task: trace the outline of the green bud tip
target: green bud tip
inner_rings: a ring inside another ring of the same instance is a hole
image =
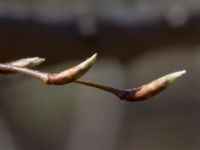
[[[186,73],[186,70],[181,70],[183,71],[179,71],[169,74],[168,75],[168,83],[170,84],[174,82],[179,78]]]
[[[39,65],[45,61],[45,58],[35,57],[31,58],[29,58],[29,62],[30,62],[29,66],[32,67],[38,66]]]
[[[90,68],[94,63],[97,57],[97,53],[96,53],[93,55],[85,61],[80,64],[79,65],[80,68],[83,69]]]

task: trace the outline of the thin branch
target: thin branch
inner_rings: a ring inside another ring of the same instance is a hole
[[[44,62],[45,60],[44,58],[34,57],[30,58],[24,58],[14,61],[3,64],[6,65],[13,65],[19,67],[26,68],[24,67],[31,68],[35,67],[37,66]],[[12,70],[11,71],[9,67],[7,70],[5,66],[3,70],[0,70],[0,73],[3,74],[11,74],[16,73],[16,72]]]
[[[107,86],[97,83],[96,83],[89,81],[77,79],[78,80],[73,81],[76,83],[81,84],[92,87],[99,89],[104,91],[109,92],[119,97],[120,97],[125,94],[124,92],[126,91],[115,88]]]
[[[0,64],[0,68],[1,72],[7,72],[11,73],[12,72],[16,73],[16,72],[28,75],[33,77],[38,78],[44,81],[45,82],[47,82],[48,78],[48,73],[41,72],[31,69],[27,68],[23,68],[19,67],[9,64]]]
[[[170,85],[173,83],[184,74],[187,72],[184,70],[182,71],[180,71],[173,73],[168,74],[149,83],[136,88],[122,90],[107,86],[95,83],[89,81],[79,80],[74,81],[74,82],[85,85],[100,89],[111,93],[117,96],[122,100],[134,102],[138,101],[142,101],[150,98],[151,97],[156,95],[164,90]]]
[[[71,82],[73,82],[100,89],[113,94],[120,98],[122,100],[134,102],[138,101],[142,101],[148,99],[153,96],[156,95],[165,89],[184,74],[187,72],[185,70],[172,73],[168,74],[149,83],[136,88],[129,89],[125,89],[123,90],[96,83],[90,81],[78,80],[78,78],[79,78],[89,70],[95,61],[98,54],[94,54],[94,55],[85,61],[80,64],[76,66],[66,70],[59,73],[47,73],[27,68],[25,67],[33,67],[42,63],[45,59],[36,57],[34,58],[30,58],[20,59],[20,60],[9,63],[4,64],[0,64],[0,73],[20,73],[35,77],[40,79],[46,83],[49,84],[59,85],[64,84]]]
[[[0,73],[20,73],[24,74],[40,79],[46,83],[49,84],[59,85],[64,84],[71,82],[72,82],[83,75],[91,68],[95,61],[97,56],[97,54],[94,54],[93,56],[78,65],[71,68],[63,71],[59,73],[50,73],[42,72],[35,70],[27,68],[24,68],[24,66],[30,66],[30,62],[25,65],[26,59],[21,60],[10,63],[4,64],[0,64],[0,68],[1,72]],[[40,61],[39,62],[35,60],[33,61],[34,60],[30,61],[32,64],[36,65],[36,61],[37,63],[37,65],[42,62]],[[19,66],[16,66],[17,65]]]

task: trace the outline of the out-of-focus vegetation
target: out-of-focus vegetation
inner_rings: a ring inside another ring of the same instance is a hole
[[[180,20],[185,19],[192,14],[199,14],[200,2],[197,0],[185,1],[187,0],[171,0],[167,1],[157,0],[108,0],[110,1],[104,0],[100,1],[96,0],[75,0],[71,1],[57,0],[58,1],[52,0],[20,0],[10,0],[8,1],[1,1],[0,4],[1,5],[0,10],[2,15],[9,15],[21,18],[31,17],[35,17],[36,19],[40,18],[45,21],[64,21],[72,19],[79,19],[82,17],[87,17],[88,15],[92,17],[99,17],[103,19],[116,20],[116,18],[118,22],[123,24],[127,23],[123,21],[139,21],[151,20],[151,19],[164,16],[169,19],[172,19],[178,15]],[[118,21],[120,19],[122,21]],[[178,20],[174,20],[175,22]]]

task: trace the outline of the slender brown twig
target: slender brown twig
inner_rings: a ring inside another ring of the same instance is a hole
[[[187,72],[184,70],[182,71],[180,71],[168,74],[149,83],[136,88],[122,90],[107,86],[95,83],[89,81],[79,80],[74,81],[74,82],[85,85],[97,88],[111,93],[117,96],[122,100],[134,102],[138,101],[142,101],[147,99],[155,95],[156,95],[165,89],[170,85],[184,74]]]
[[[99,89],[104,91],[109,92],[119,97],[123,96],[125,93],[125,92],[126,91],[115,88],[104,85],[97,83],[96,83],[89,81],[77,79],[78,80],[73,81],[76,83],[81,84],[92,87]]]
[[[83,75],[91,68],[95,61],[97,56],[97,54],[94,54],[93,56],[78,65],[71,68],[58,73],[48,73],[35,70],[29,68],[25,68],[24,66],[28,67],[37,65],[43,61],[43,59],[39,58],[40,61],[37,60],[39,59],[30,59],[32,58],[23,59],[13,62],[4,64],[0,64],[0,73],[5,73],[9,74],[16,73],[20,73],[24,74],[40,79],[46,83],[49,84],[59,85],[64,84],[71,82],[72,82]],[[29,64],[28,62],[29,59]]]
[[[35,67],[37,66],[44,62],[45,60],[44,58],[34,57],[30,58],[24,58],[14,61],[3,64],[4,65],[13,65],[19,67],[26,68],[24,67],[31,68]],[[11,74],[16,73],[16,72],[10,69],[8,66],[7,70],[5,66],[4,69],[0,69],[0,73],[3,74]]]
[[[36,57],[32,58],[27,58],[4,64],[0,64],[0,73],[6,74],[20,73],[32,76],[40,79],[46,83],[49,84],[59,85],[64,84],[71,82],[73,82],[100,89],[106,91],[115,95],[121,99],[121,100],[130,101],[132,102],[145,100],[159,93],[165,89],[172,83],[186,73],[186,71],[184,70],[169,74],[155,80],[149,83],[136,88],[129,89],[125,89],[123,90],[104,85],[103,85],[89,81],[80,80],[77,78],[79,78],[89,70],[93,64],[95,60],[97,55],[95,53],[94,55],[85,61],[80,64],[76,66],[66,70],[59,73],[48,73],[42,72],[35,70],[27,68],[29,67],[33,67],[42,63],[45,59]]]

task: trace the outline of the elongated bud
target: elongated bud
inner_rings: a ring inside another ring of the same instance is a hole
[[[123,100],[130,101],[140,101],[145,100],[159,93],[165,89],[184,74],[187,72],[184,70],[182,71],[180,71],[166,75],[149,83],[137,88],[129,89],[126,90],[125,94],[121,96],[122,101]]]
[[[60,85],[75,81],[77,79],[87,72],[92,66],[94,63],[96,59],[97,55],[98,54],[95,54],[89,58],[85,61],[76,66],[66,70],[59,73],[51,74],[49,74],[48,79],[46,82],[47,84],[51,84]]]
[[[18,67],[25,67],[29,68],[30,67],[31,68],[39,65],[45,61],[45,58],[35,57],[31,57],[33,58],[23,58],[16,61],[14,61],[7,64],[9,64],[14,65]]]
[[[43,58],[37,57],[34,57],[30,58],[24,58],[14,61],[7,63],[5,64],[13,65],[17,67],[19,67],[26,68],[24,67],[31,68],[37,66],[44,62],[46,60]],[[2,68],[0,71],[1,74],[12,74],[17,72],[9,68],[6,69],[5,67],[4,71]]]

